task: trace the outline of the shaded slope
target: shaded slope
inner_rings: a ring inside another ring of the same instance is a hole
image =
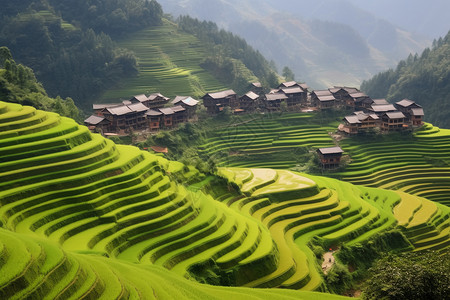
[[[352,157],[352,163],[348,165],[344,172],[335,175],[342,180],[356,184],[398,190],[421,196],[446,205],[450,205],[450,164],[449,157],[450,129],[441,129],[426,123],[422,128],[411,136],[388,135],[369,139],[361,139],[355,138],[342,140],[340,145]]]

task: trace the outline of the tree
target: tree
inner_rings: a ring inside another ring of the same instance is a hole
[[[287,81],[294,81],[295,79],[295,75],[291,69],[289,67],[285,66],[282,71],[282,75],[285,79]]]
[[[442,254],[432,251],[424,253],[410,253],[397,256],[395,255],[389,255],[379,260],[369,271],[369,279],[364,283],[363,294],[363,299],[394,299],[399,300],[406,299],[450,299],[450,275],[448,271],[450,268],[450,250]]]

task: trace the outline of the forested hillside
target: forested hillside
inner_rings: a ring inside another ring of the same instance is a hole
[[[36,79],[35,75],[31,69],[15,62],[8,48],[4,47],[0,47],[0,100],[32,106],[38,109],[55,112],[63,116],[72,118],[78,121],[81,121],[79,111],[71,98],[62,99],[61,97],[52,98],[48,97],[47,93],[40,83]]]
[[[224,31],[219,31],[216,25],[211,23],[205,24],[187,17],[180,20],[179,26],[170,20],[164,19],[161,7],[156,1],[136,0],[100,0],[86,1],[26,0],[17,5],[13,2],[0,0],[0,44],[9,48],[17,61],[33,69],[37,78],[44,85],[50,96],[72,97],[77,105],[87,108],[108,89],[119,87],[118,83],[126,82],[127,86],[126,93],[131,92],[142,93],[152,90],[160,91],[160,87],[165,85],[167,80],[182,75],[183,79],[170,83],[171,87],[176,86],[182,91],[194,92],[197,96],[216,87],[243,89],[250,81],[257,80],[276,83],[277,77],[263,56],[248,46],[244,40]],[[193,76],[184,76],[206,72],[208,79],[203,81]],[[150,63],[150,70],[138,67],[144,64],[153,58],[158,64]],[[145,71],[159,73],[160,77],[146,77]],[[113,89],[109,94],[115,99],[123,95]],[[145,54],[137,56],[132,50],[141,47]],[[181,71],[175,74],[165,74],[164,69]],[[183,34],[182,41],[172,34],[179,31]],[[189,47],[193,48],[193,52],[184,51]],[[178,66],[177,61],[186,65]],[[130,89],[134,84],[138,89]],[[204,82],[212,82],[211,86]]]
[[[156,2],[138,1],[90,1],[89,8],[84,1],[29,1],[23,1],[18,5],[9,1],[1,1],[0,36],[0,45],[5,45],[10,49],[17,61],[35,70],[38,80],[42,82],[51,96],[73,97],[78,104],[83,106],[87,99],[126,76],[134,76],[137,72],[137,64],[136,59],[130,51],[116,47],[110,36],[102,32],[114,32],[118,34],[133,30],[138,27],[133,23],[138,22],[140,28],[152,24],[157,24],[161,22],[161,9]],[[136,16],[136,11],[140,11],[140,16]],[[120,27],[111,24],[121,24]]]
[[[423,51],[421,55],[410,55],[407,59],[400,62],[396,68],[378,74],[368,81],[363,82],[361,89],[368,94],[376,98],[382,98],[386,97],[391,102],[401,100],[407,98],[414,100],[424,107],[426,115],[426,120],[440,127],[450,128],[450,120],[449,116],[450,108],[450,58],[450,31],[444,38],[434,41],[432,48],[428,48]]]

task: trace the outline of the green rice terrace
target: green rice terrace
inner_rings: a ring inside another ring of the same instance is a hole
[[[220,152],[227,153],[218,157],[219,166],[250,167],[284,169],[295,167],[307,148],[334,147],[334,142],[328,133],[334,131],[339,122],[319,118],[313,113],[270,113],[265,115],[242,116],[242,120],[229,124],[219,129],[200,147],[200,151],[209,156],[213,156]]]
[[[151,27],[132,34],[125,39],[118,42],[119,46],[132,50],[138,58],[139,68],[139,76],[126,79],[118,86],[105,92],[99,101],[102,102],[115,101],[119,98],[129,99],[130,95],[158,92],[170,97],[177,95],[190,95],[201,98],[207,91],[223,90],[227,87],[221,83],[210,73],[204,69],[200,65],[206,54],[206,50],[202,44],[195,36],[179,31],[176,25],[164,19],[163,26]]]
[[[64,117],[25,106],[0,101],[0,299],[42,298],[55,299],[101,298],[106,299],[206,299],[341,299],[341,296],[317,293],[331,291],[324,278],[322,254],[331,247],[337,260],[346,265],[352,263],[342,253],[377,240],[390,241],[384,250],[402,251],[445,250],[449,247],[450,209],[446,206],[403,191],[392,191],[355,185],[329,178],[313,176],[281,169],[220,167],[217,176],[206,176],[192,167],[168,160],[131,146],[117,145]],[[322,133],[318,138],[331,143]]]
[[[327,174],[328,176],[359,185],[402,191],[429,199],[450,206],[450,130],[436,127],[426,122],[423,127],[413,133],[380,135],[376,136],[345,138],[339,141],[339,145],[351,159],[342,171]],[[249,167],[281,169],[293,169],[304,164],[304,156],[313,150],[323,147],[333,147],[336,143],[330,134],[336,131],[337,122],[326,118],[322,120],[316,113],[290,113],[275,115],[244,117],[240,124],[231,124],[220,129],[206,140],[199,150],[210,157],[220,152],[225,154],[218,155],[218,165],[226,167]]]

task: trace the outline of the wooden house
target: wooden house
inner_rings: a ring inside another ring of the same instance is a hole
[[[354,114],[347,116],[343,119],[344,123],[340,125],[338,129],[350,135],[357,134],[377,127],[381,124],[379,123],[380,119],[378,115],[374,114],[365,113],[361,111],[352,113]]]
[[[140,103],[137,103],[126,106],[132,111],[130,113],[126,114],[126,123],[134,129],[142,129],[146,128],[147,124],[147,122],[146,113],[148,109],[144,104]]]
[[[310,95],[311,100],[311,104],[316,107],[323,109],[327,109],[333,107],[335,104],[336,99],[335,98],[332,93],[328,90],[314,90]]]
[[[249,91],[249,92],[239,98],[239,108],[246,112],[250,112],[255,110],[259,105],[259,103],[260,95],[252,91]]]
[[[199,101],[189,96],[176,96],[174,100],[171,103],[174,105],[180,105],[186,110],[187,118],[191,119],[195,117]]]
[[[306,92],[298,85],[290,87],[283,87],[279,89],[288,97],[286,100],[288,108],[289,107],[304,105],[306,105],[307,99],[307,92]]]
[[[173,108],[159,108],[159,110],[162,114],[162,123],[164,127],[164,128],[169,129],[173,127],[174,125],[174,116],[175,112],[171,109]]]
[[[238,104],[237,94],[232,90],[228,90],[219,92],[212,93],[208,93],[202,97],[203,101],[203,104],[206,108],[208,113],[212,115],[216,114],[223,110],[224,107],[229,107],[233,110],[238,108],[239,102]]]
[[[130,129],[129,118],[128,114],[132,113],[132,110],[127,107],[129,106],[125,106],[124,105],[120,106],[105,108],[101,112],[104,117],[111,123],[110,128],[112,131],[125,133],[124,132],[129,129]]]
[[[319,158],[320,163],[323,169],[334,169],[339,167],[343,151],[340,147],[329,147],[327,148],[323,148],[317,149],[317,151]]]
[[[368,114],[357,114],[357,116],[361,123],[360,130],[366,130],[375,128],[379,126],[380,117],[376,114],[372,114],[366,113]]]
[[[332,88],[327,89],[332,93],[336,100],[335,101],[337,107],[344,107],[353,108],[354,106],[354,101],[352,97],[350,97],[350,94],[360,92],[359,89],[352,87],[339,86],[335,86]]]
[[[398,110],[391,104],[387,104],[377,105],[373,104],[368,110],[372,113],[374,113],[380,116],[387,112],[391,112],[396,111]]]
[[[141,95],[136,95],[132,97],[129,101],[129,103],[123,103],[124,105],[131,104],[140,103],[146,106],[148,106],[148,101],[149,101],[148,97],[144,94],[139,94]]]
[[[149,109],[146,113],[148,127],[150,130],[151,131],[159,131],[162,126],[161,121],[162,123],[162,116],[163,114],[159,111],[151,109]]]
[[[187,121],[188,119],[186,110],[183,106],[179,105],[172,107],[171,108],[174,113],[173,118],[173,126],[176,126],[182,123],[188,122]]]
[[[354,135],[359,133],[359,127],[360,129],[362,123],[356,115],[351,115],[344,117],[343,121],[345,122],[339,126],[339,130],[344,132],[350,135]]]
[[[373,99],[373,105],[387,105],[389,104],[386,99]]]
[[[113,107],[122,106],[121,104],[116,103],[114,104],[93,104],[94,115],[101,116],[103,116],[103,111],[105,108],[109,108]]]
[[[284,82],[280,84],[277,88],[279,89],[286,88],[296,87],[300,87],[299,83],[298,83],[295,81],[290,81],[288,82]]]
[[[104,117],[97,116],[95,115],[91,115],[90,117],[84,120],[84,124],[92,131],[98,130],[102,133],[109,132],[111,123],[109,120]]]
[[[363,92],[355,92],[357,93],[353,93],[349,94],[349,98],[347,98],[351,100],[347,100],[346,106],[355,110],[362,110],[366,111],[372,106],[373,102],[373,100]]]
[[[166,97],[159,93],[153,93],[148,97],[148,101],[144,104],[149,108],[154,109],[165,107],[164,106],[169,102],[170,98]]]
[[[308,93],[309,86],[305,83],[299,83],[298,85],[302,88],[305,93]]]
[[[285,101],[289,98],[283,93],[277,92],[279,93],[272,93],[266,94],[262,102],[263,107],[267,110],[270,111],[276,111],[281,110],[281,103]]]
[[[250,84],[249,89],[251,91],[261,96],[264,95],[264,90],[261,83],[259,82],[254,82]]]
[[[424,112],[422,106],[421,106],[413,101],[408,99],[404,99],[400,101],[395,103],[395,107],[405,115],[406,119],[405,123],[407,123],[407,124],[415,127],[420,126],[423,124],[423,120]]]
[[[400,111],[397,111],[393,112],[387,112],[383,114],[380,118],[381,118],[381,129],[386,132],[397,131],[399,131],[405,129],[405,125],[407,127],[405,123],[405,119],[406,119],[405,115],[401,112]]]

